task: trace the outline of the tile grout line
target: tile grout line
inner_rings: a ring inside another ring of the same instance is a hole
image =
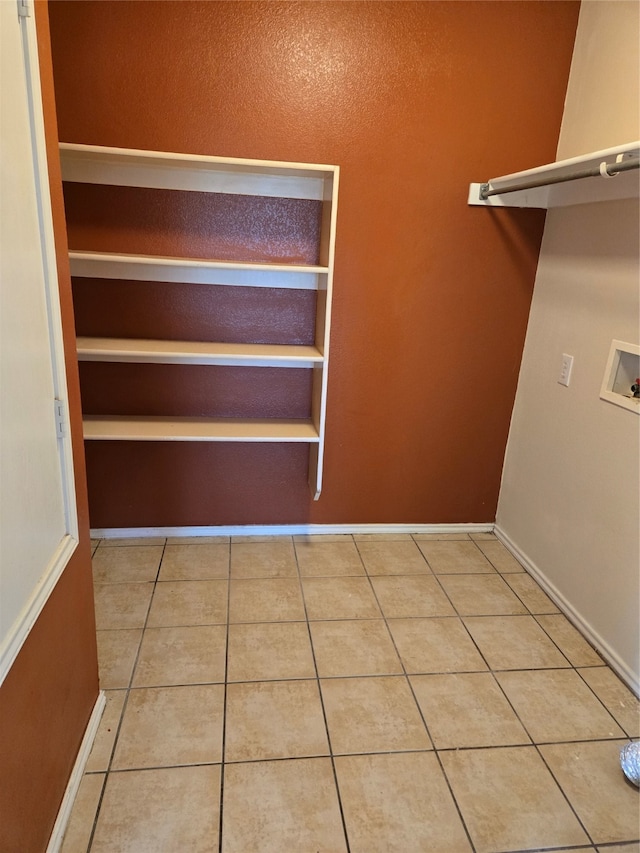
[[[549,616],[553,615],[564,616],[561,610],[549,599],[552,606],[557,609],[548,613],[543,612],[539,613],[534,613],[519,594],[512,588],[508,581],[504,579],[503,574],[515,574],[519,575],[523,574],[534,582],[537,588],[548,598],[540,586],[537,580],[531,576],[524,566],[514,557],[513,558],[522,568],[523,572],[501,572],[494,564],[488,556],[484,553],[476,540],[472,540],[482,555],[487,559],[514,594],[528,611],[528,615],[532,616],[536,623],[544,632],[563,657],[568,661],[570,667],[576,668],[570,660],[568,656],[539,621],[537,616]],[[492,540],[483,540],[486,541],[494,541]],[[495,541],[499,541],[496,537]]]
[[[584,740],[541,741],[537,743],[510,743],[482,746],[456,746],[437,748],[387,749],[373,752],[366,750],[351,752],[342,752],[334,753],[334,758],[384,755],[403,755],[427,753],[455,753],[485,750],[501,750],[514,749],[519,750],[530,749],[535,746],[571,746],[589,743],[598,743],[607,744],[614,743],[625,738],[597,738]],[[222,762],[202,761],[185,763],[149,765],[142,767],[131,767],[110,771],[119,774],[125,774],[135,772],[145,772],[149,770],[218,766]],[[278,756],[262,758],[244,758],[227,761],[226,764],[233,765],[257,764],[273,762],[292,761],[331,757],[327,754],[311,754],[299,756]],[[404,674],[374,676],[380,678],[404,678]],[[85,774],[93,776],[104,774],[106,771],[92,771]],[[637,843],[636,838],[615,843]],[[313,678],[307,678],[302,680],[314,682],[319,679]],[[362,676],[349,676],[354,679]]]
[[[224,676],[223,705],[223,718],[222,723],[220,779],[219,808],[218,835],[218,852],[222,853],[223,845],[223,814],[224,798],[225,756],[227,712],[227,697],[229,654],[230,610],[231,574],[232,541],[230,537],[228,545],[228,572],[227,595],[226,634]]]
[[[574,668],[588,668],[605,667],[610,668],[605,660],[601,657],[599,653],[588,641],[582,634],[568,619],[562,611],[557,612],[532,614],[536,622],[549,638],[558,648]],[[598,657],[601,663],[595,664],[591,663],[586,665],[574,664],[569,658],[568,654],[564,652],[557,641],[553,638],[551,634],[540,622],[538,617],[549,617],[552,616],[557,616],[567,621],[569,625]],[[624,684],[621,679],[620,682]]]
[[[329,751],[329,755],[341,819],[344,837],[345,841],[346,853],[350,853],[350,845],[346,822],[337,775],[333,750],[319,674],[308,614],[297,550],[295,540],[293,540],[294,559],[296,564],[299,587],[305,615],[305,620],[314,667],[315,673],[315,679],[320,701]]]
[[[635,737],[630,734],[628,729],[620,723],[607,706],[602,698],[597,694],[593,688],[583,676],[580,670],[590,668],[573,666],[574,671],[595,697],[613,720],[615,724],[619,727],[624,734],[626,738],[631,740]],[[620,683],[627,689],[623,682],[620,679]],[[596,669],[600,669],[600,667],[590,667]]]
[[[108,762],[103,781],[102,788],[96,809],[86,853],[90,853],[92,847],[106,789],[114,757],[121,731],[135,673],[153,600],[158,577],[161,567],[166,547],[166,539],[165,539],[157,569],[155,579],[152,583],[152,593],[149,599],[142,628],[140,639],[129,679],[128,685],[125,689],[125,696]]]
[[[564,790],[560,782],[556,777],[551,767],[546,760],[537,743],[534,742],[534,746],[538,755],[546,768],[557,787],[576,819],[579,825],[583,830],[589,841],[595,848],[595,840],[578,814],[570,800],[568,795]]]
[[[465,833],[472,851],[476,853],[476,848],[449,780],[435,745],[425,718],[412,685],[403,660],[396,645],[395,639],[389,627],[387,618],[377,596],[365,563],[357,543],[355,543],[374,597],[382,615],[386,629],[394,648],[404,675],[405,680],[410,691],[427,735],[431,745],[443,778],[447,786],[463,829]],[[431,567],[418,545],[417,547],[427,566],[431,571]]]
[[[434,572],[426,556],[422,551],[419,544],[416,542],[417,547],[426,563],[433,576],[435,577],[439,587],[450,604],[460,624],[461,625],[487,667],[487,671],[492,671],[488,661],[466,625],[462,616],[453,601],[448,594],[446,589],[440,581],[439,575]]]

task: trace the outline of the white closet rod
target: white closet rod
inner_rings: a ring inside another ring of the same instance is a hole
[[[501,195],[529,189],[577,180],[589,177],[613,177],[620,172],[629,171],[640,168],[640,158],[636,158],[608,164],[604,162],[598,166],[592,167],[561,175],[520,182],[503,189],[491,189],[491,181],[480,185],[479,198],[483,200],[495,195]]]

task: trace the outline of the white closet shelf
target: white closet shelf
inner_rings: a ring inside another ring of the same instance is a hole
[[[601,165],[606,164],[602,168],[627,161],[637,160],[640,154],[640,140],[519,172],[490,179],[485,183],[471,183],[468,200],[468,204],[494,207],[549,208],[638,197],[639,182],[637,169],[604,177],[600,170]],[[596,176],[568,180],[569,175],[593,169],[599,171]],[[505,193],[482,199],[481,192],[486,185],[491,190]],[[517,185],[542,181],[542,186],[513,190]]]
[[[333,272],[339,174],[339,166],[232,158],[63,143],[59,146],[63,181],[127,187],[314,200],[322,203],[322,223],[316,247],[322,265],[243,262],[73,250],[69,255],[72,276],[81,278],[239,286],[317,291],[315,326],[315,346],[279,346],[150,340],[79,338],[78,358],[85,361],[311,368],[310,419],[221,419],[176,417],[86,416],[83,424],[86,440],[265,442],[296,442],[309,444],[309,481],[314,499],[318,500],[322,487]],[[248,233],[242,243],[249,254],[252,241]],[[175,200],[167,199],[169,207]]]
[[[66,143],[59,143],[63,181],[73,182],[261,196],[323,200],[327,198],[325,183],[336,175],[337,167],[325,165],[269,161],[152,151]]]
[[[328,275],[328,268],[323,266],[241,262],[112,253],[69,251],[71,276],[78,277],[185,283],[317,290],[321,287],[319,277]]]
[[[76,342],[79,361],[135,363],[242,366],[298,368],[310,368],[323,363],[323,355],[316,346],[221,343],[136,339],[79,337]]]
[[[173,441],[222,442],[287,442],[317,444],[319,440],[318,431],[310,420],[298,419],[247,419],[121,416],[85,416],[83,420],[85,440]]]

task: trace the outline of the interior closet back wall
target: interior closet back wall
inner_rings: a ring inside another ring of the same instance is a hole
[[[324,491],[315,505],[306,484],[307,447],[289,445],[259,445],[88,443],[87,459],[93,527],[273,523],[419,523],[493,521],[543,225],[543,212],[468,208],[466,202],[468,182],[554,160],[579,6],[577,2],[279,3],[257,2],[57,2],[50,9],[60,138],[64,141],[239,157],[339,164],[341,171],[330,366]],[[131,284],[121,329],[144,329],[144,336],[163,337],[146,315],[181,312],[189,336],[207,335],[207,287],[189,285],[191,298],[178,287]],[[76,308],[79,319],[99,315],[106,288],[82,282]],[[117,386],[116,371],[84,371],[93,405],[98,405],[97,382],[108,392]],[[97,232],[102,225],[97,203],[81,190],[72,203]],[[249,303],[246,311],[224,310],[235,339],[260,311]],[[179,373],[167,366],[151,381],[184,392]],[[298,213],[297,242],[303,246],[314,212]],[[114,300],[125,299],[121,282],[112,291]],[[184,201],[192,217],[201,201]],[[292,307],[303,319],[309,308],[302,304]],[[200,233],[207,230],[207,218],[200,209]],[[119,235],[127,242],[128,218]],[[218,320],[210,316],[214,340]],[[165,221],[154,214],[154,229]]]

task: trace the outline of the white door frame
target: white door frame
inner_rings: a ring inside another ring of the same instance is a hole
[[[72,448],[68,412],[68,398],[51,201],[49,183],[35,21],[32,0],[0,0],[12,6],[20,21],[27,88],[28,109],[32,141],[32,153],[42,256],[43,274],[51,355],[52,377],[55,400],[63,416],[56,424],[52,399],[51,428],[57,432],[64,508],[65,532],[34,586],[26,595],[22,606],[6,636],[0,636],[0,685],[4,679],[77,546],[79,540]],[[11,568],[18,572],[19,567]]]

